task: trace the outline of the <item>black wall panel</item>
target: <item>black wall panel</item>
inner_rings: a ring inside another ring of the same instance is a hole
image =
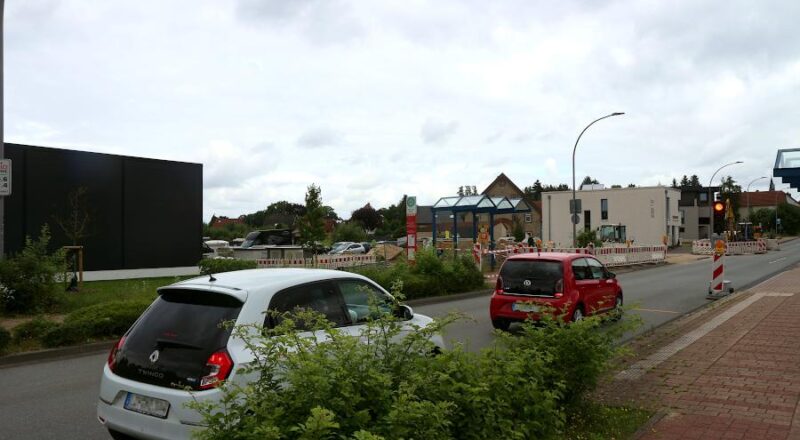
[[[42,224],[50,224],[54,246],[70,244],[58,222],[70,213],[68,195],[81,186],[87,189],[86,199],[91,220],[84,240],[85,270],[105,270],[131,268],[188,266],[199,262],[202,218],[202,165],[69,150],[6,144],[6,156],[12,160],[12,196],[5,201],[6,253],[16,253],[23,247],[25,235],[38,236]]]

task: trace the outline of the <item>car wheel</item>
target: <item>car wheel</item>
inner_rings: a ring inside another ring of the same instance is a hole
[[[583,320],[584,316],[583,310],[581,305],[578,305],[574,310],[572,315],[571,322],[577,322]]]
[[[108,431],[111,436],[114,440],[135,440],[134,438],[126,434],[116,431],[112,429],[108,429]]]
[[[615,297],[615,305],[611,312],[613,320],[618,320],[622,318],[623,312],[623,297],[621,293]]]
[[[506,331],[509,329],[510,325],[510,321],[506,319],[500,318],[496,318],[498,319],[492,319],[492,324],[495,329],[500,329],[498,330]]]

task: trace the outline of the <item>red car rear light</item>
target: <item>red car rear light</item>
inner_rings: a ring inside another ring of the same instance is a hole
[[[563,279],[564,278],[557,280],[554,286],[554,296],[555,298],[559,298],[563,297],[564,284]]]
[[[497,294],[502,294],[503,292],[503,283],[502,278],[498,275],[496,282],[495,291],[494,293]]]
[[[125,337],[123,335],[118,341],[112,348],[109,354],[107,363],[112,372],[116,366],[117,357],[123,346],[125,341]]]
[[[227,351],[223,349],[212,354],[209,358],[206,365],[206,373],[201,379],[199,389],[203,390],[213,388],[219,386],[229,375],[233,367],[233,362]]]

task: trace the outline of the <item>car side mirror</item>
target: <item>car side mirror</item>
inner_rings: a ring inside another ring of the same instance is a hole
[[[408,305],[400,304],[394,310],[394,316],[401,319],[405,320],[409,320],[414,317],[414,313],[412,308]]]
[[[607,272],[606,278],[610,279],[614,279],[616,278],[616,274],[612,272]]]

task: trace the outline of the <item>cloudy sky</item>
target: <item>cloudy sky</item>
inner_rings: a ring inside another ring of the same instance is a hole
[[[665,185],[685,174],[697,174],[705,185],[717,167],[737,159],[746,163],[725,169],[741,184],[771,173],[777,148],[799,147],[800,129],[800,1],[542,1],[412,0],[361,1],[333,0],[7,0],[5,19],[5,140],[12,142],[202,163],[204,176],[204,217],[252,212],[280,199],[301,202],[309,183],[321,185],[323,201],[344,217],[367,202],[377,207],[394,203],[404,194],[417,195],[419,204],[429,204],[467,184],[483,189],[502,171],[523,188],[538,179],[551,184],[571,182],[571,151],[578,133],[593,119],[618,110],[628,114],[596,123],[583,137],[577,152],[577,178],[590,175],[605,184]],[[766,189],[769,180],[760,180],[751,189]]]

